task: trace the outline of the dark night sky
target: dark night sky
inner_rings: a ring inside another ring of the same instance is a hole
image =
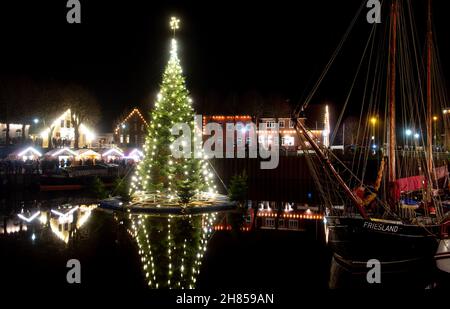
[[[295,102],[303,99],[325,65],[361,3],[361,0],[269,1],[238,1],[232,0],[198,1],[137,1],[81,0],[82,24],[66,24],[66,1],[17,1],[1,1],[0,16],[1,41],[0,62],[0,73],[5,75],[26,76],[39,81],[56,80],[79,83],[92,91],[101,103],[104,115],[101,125],[103,130],[111,130],[111,122],[126,109],[135,106],[149,106],[157,91],[163,69],[168,57],[170,34],[167,21],[172,14],[181,17],[181,30],[178,34],[182,64],[195,102],[201,102],[203,98],[213,93],[220,98],[253,91],[266,95],[275,94]],[[370,27],[361,19],[356,30],[343,51],[344,56],[337,59],[339,63],[333,70],[318,94],[318,100],[325,99],[335,102],[337,109],[347,93],[353,73]],[[445,55],[450,54],[449,37],[449,23],[446,18],[445,1],[435,1],[435,21],[445,73],[450,76],[449,61],[445,62]],[[424,15],[423,5],[415,13]],[[425,0],[412,0],[422,5]]]

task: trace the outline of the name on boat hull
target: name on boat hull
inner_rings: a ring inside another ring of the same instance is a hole
[[[370,222],[366,221],[363,225],[364,228],[377,231],[388,232],[397,233],[399,229],[399,226],[395,225],[391,225],[387,224]]]

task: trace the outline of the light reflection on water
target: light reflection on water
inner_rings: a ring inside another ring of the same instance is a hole
[[[195,288],[204,254],[207,249],[208,242],[213,232],[212,228],[218,217],[216,213],[207,213],[209,214],[176,216],[172,215],[129,215],[131,225],[129,232],[135,240],[138,246],[140,258],[147,283],[150,288],[166,288],[189,289]]]
[[[14,246],[12,250],[26,260],[30,258],[18,252],[25,248],[24,252],[32,252],[37,249],[39,260],[56,260],[55,264],[60,264],[65,258],[79,258],[86,261],[83,257],[90,254],[88,250],[97,249],[99,241],[118,243],[121,251],[126,250],[127,261],[119,261],[125,263],[115,268],[129,266],[129,259],[133,259],[132,265],[140,266],[142,276],[141,280],[150,288],[173,288],[190,289],[195,288],[203,259],[208,246],[209,239],[214,232],[214,226],[222,216],[215,213],[211,213],[195,215],[162,215],[132,214],[106,211],[98,209],[96,204],[88,205],[70,205],[66,204],[50,208],[41,207],[37,205],[22,208],[16,212],[0,215],[0,250],[10,250],[13,241]],[[117,231],[117,235],[113,235],[101,232],[105,229]],[[9,261],[0,254],[0,263]],[[127,247],[133,250],[123,249],[125,242]]]
[[[290,273],[303,280],[295,282],[297,285],[327,287],[328,281],[334,287],[359,287],[364,278],[351,277],[335,264],[321,242],[325,242],[317,232],[324,230],[317,227],[317,221],[302,219],[302,225],[295,225],[296,232],[286,230],[287,225],[276,228],[262,224],[272,218],[265,212],[258,213],[259,223],[253,224],[249,214],[236,212],[226,212],[179,216],[169,215],[144,215],[98,210],[95,204],[82,204],[75,206],[65,204],[48,207],[33,203],[30,207],[14,207],[12,212],[0,207],[0,274],[6,278],[18,276],[17,271],[24,265],[45,269],[34,282],[38,283],[45,279],[48,285],[65,283],[66,268],[65,263],[72,258],[79,258],[84,269],[83,286],[93,288],[99,284],[111,286],[124,285],[143,290],[221,286],[226,283],[234,287],[246,282],[250,287],[286,285],[290,280],[283,281]],[[416,281],[416,277],[401,275],[404,279]],[[242,261],[252,261],[252,267]],[[27,271],[19,276],[31,276]],[[277,265],[273,269],[267,265]],[[393,279],[394,284],[400,280]]]
[[[67,244],[72,237],[88,220],[93,210],[97,208],[96,204],[90,205],[78,205],[80,206],[64,205],[49,209],[32,208],[30,209],[22,209],[19,213],[8,216],[3,216],[2,221],[0,224],[0,234],[6,235],[30,231],[33,242],[36,240],[36,233],[40,234],[45,232],[46,230],[50,230],[56,238]]]

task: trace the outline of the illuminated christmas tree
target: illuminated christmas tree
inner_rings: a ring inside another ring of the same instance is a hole
[[[201,129],[195,128],[194,111],[180,63],[177,52],[177,42],[174,37],[171,42],[170,58],[164,71],[160,88],[154,108],[151,112],[147,138],[144,147],[144,158],[138,166],[136,174],[132,179],[131,191],[137,201],[151,198],[147,194],[156,194],[164,200],[186,204],[194,200],[201,199],[206,195],[216,192],[212,183],[212,174],[209,170],[208,163],[203,158],[201,144],[196,145],[197,138],[201,140]],[[189,148],[190,157],[177,158],[172,154],[173,143],[178,136],[172,135],[171,129],[179,123],[188,125],[192,134],[189,138],[190,142],[201,155],[201,158],[194,158],[194,150]],[[170,25],[175,37],[175,32],[179,27],[179,20],[172,17]]]

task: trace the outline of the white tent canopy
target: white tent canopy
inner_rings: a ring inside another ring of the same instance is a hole
[[[42,153],[33,147],[32,148],[31,146],[24,149],[20,149],[15,151],[10,154],[9,155],[8,157],[12,159],[20,159],[24,161],[29,160],[27,159],[34,160],[42,156]]]

